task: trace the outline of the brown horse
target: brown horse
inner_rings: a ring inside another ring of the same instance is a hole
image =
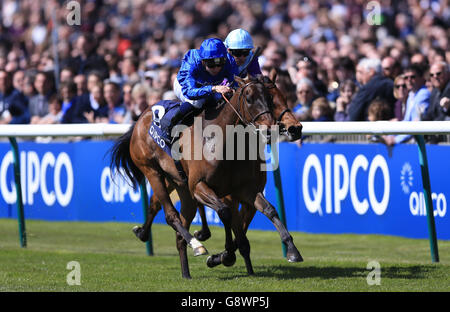
[[[280,134],[289,141],[294,141],[300,139],[302,126],[296,119],[286,104],[286,98],[275,85],[276,77],[276,71],[272,69],[269,78],[264,80],[266,87],[269,91],[273,100],[273,113],[277,120],[277,123],[280,127]],[[267,216],[273,223],[277,229],[281,237],[283,242],[287,247],[287,257],[288,261],[293,262],[303,261],[301,257],[292,241],[292,238],[285,227],[281,222],[273,206],[260,193],[259,195],[261,200],[260,205],[256,206],[242,202],[242,207],[240,213],[240,218],[242,221],[243,231],[246,232],[255,214],[257,209]],[[136,236],[143,241],[147,241],[149,237],[150,228],[154,218],[161,208],[161,204],[153,195],[150,200],[147,219],[142,227],[135,226],[133,230]],[[255,165],[260,164],[261,160],[256,162],[252,161],[248,162],[241,175],[249,175],[255,178],[252,183],[260,189],[264,188],[266,181],[266,175],[259,170]],[[198,209],[202,224],[202,229],[194,233],[195,237],[202,241],[207,240],[210,236],[210,232],[205,215],[204,205],[198,205]],[[222,256],[212,256],[208,261],[208,265],[212,267],[220,263]],[[232,197],[228,196],[226,200],[233,202]],[[256,172],[256,176],[252,171]]]
[[[254,274],[250,259],[250,246],[243,229],[236,203],[241,202],[257,206],[261,200],[258,194],[263,190],[256,187],[248,177],[241,177],[242,165],[239,161],[196,159],[194,153],[197,148],[187,148],[183,145],[181,164],[188,177],[188,184],[186,185],[175,165],[173,159],[158,146],[148,134],[153,115],[151,110],[147,109],[132,128],[116,141],[112,149],[111,166],[122,167],[125,173],[135,186],[147,178],[157,199],[164,209],[166,221],[176,232],[176,241],[181,263],[182,277],[190,278],[186,248],[187,243],[194,251],[195,256],[208,253],[203,245],[189,233],[189,228],[197,209],[197,203],[211,207],[215,210],[224,225],[226,236],[225,250],[234,255],[234,245],[231,230],[235,233],[237,247],[245,261],[248,274]],[[226,126],[241,123],[255,127],[263,125],[269,127],[275,123],[272,114],[272,99],[264,82],[257,79],[243,79],[235,77],[239,87],[227,104],[212,109],[208,108],[201,114],[202,130],[211,125],[220,128],[225,138],[221,144],[212,145],[220,150],[218,154],[224,153],[226,139],[231,139],[226,130]],[[191,142],[199,142],[203,145],[204,140],[202,131],[194,131],[195,125],[183,131],[180,140],[184,138]],[[175,208],[169,196],[166,180],[177,192],[181,202],[180,215]],[[233,257],[228,258],[225,252],[222,258],[224,263],[233,261]],[[233,202],[224,198],[228,195],[233,195]]]

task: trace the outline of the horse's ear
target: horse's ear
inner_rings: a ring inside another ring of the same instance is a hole
[[[239,86],[241,86],[245,84],[244,80],[240,77],[238,76],[234,76],[234,80],[238,83]]]
[[[275,68],[272,68],[272,69],[269,74],[269,77],[271,81],[275,83],[277,76],[277,72]]]

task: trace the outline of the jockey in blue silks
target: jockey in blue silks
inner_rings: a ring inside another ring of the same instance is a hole
[[[253,41],[251,36],[246,30],[240,29],[235,29],[229,33],[224,43],[227,48],[229,53],[233,56],[236,62],[239,67],[239,73],[244,69],[246,69],[242,72],[241,77],[245,77],[248,75],[255,76],[262,73],[257,58],[252,58],[254,52],[251,50],[254,48]]]
[[[174,82],[174,91],[177,96],[182,102],[178,108],[178,112],[174,116],[170,122],[169,131],[187,115],[193,113],[197,115],[202,111],[206,102],[210,100],[216,100],[221,99],[222,95],[232,91],[230,85],[234,84],[234,76],[239,74],[238,67],[233,57],[228,54],[226,48],[221,40],[216,38],[211,38],[203,41],[199,49],[191,49],[184,55],[180,69]]]

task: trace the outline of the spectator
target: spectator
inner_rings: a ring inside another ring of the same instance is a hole
[[[390,120],[393,114],[392,110],[389,104],[384,101],[379,99],[374,99],[369,106],[368,113],[368,121],[375,121]],[[377,135],[368,135],[369,142],[379,142],[387,145],[391,145],[390,136],[384,135],[381,136]]]
[[[401,73],[401,67],[399,62],[392,57],[390,56],[386,56],[388,57],[383,58],[382,63],[381,61],[382,72],[384,76],[389,78],[393,80]]]
[[[132,106],[127,111],[124,123],[130,123],[138,119],[142,113],[149,107],[149,100],[152,92],[150,88],[146,84],[142,83],[137,83],[132,89],[131,95],[132,101],[131,99]]]
[[[155,70],[149,70],[144,73],[144,81],[147,85],[148,87],[152,88],[154,84],[156,84],[158,77],[159,76],[157,71]]]
[[[294,107],[293,112],[295,116],[298,120],[307,120],[309,117],[308,112],[310,109],[312,102],[316,97],[317,95],[314,89],[312,81],[307,78],[302,78],[297,84],[297,102]]]
[[[61,123],[63,114],[62,111],[62,98],[56,94],[54,94],[50,97],[48,106],[49,108],[49,113],[43,117],[41,119],[37,116],[32,117],[31,122],[31,124],[56,124]]]
[[[28,100],[25,95],[13,87],[12,78],[12,74],[4,70],[0,70],[0,124],[26,124],[30,122],[30,114],[28,108]]]
[[[421,67],[422,72],[424,72],[425,73],[428,68],[428,59],[421,53],[416,53],[412,55],[410,59],[410,63],[411,65],[415,64]]]
[[[82,74],[77,74],[73,79],[73,80],[77,86],[77,95],[80,96],[81,96],[87,92],[87,82],[86,75]]]
[[[153,83],[153,87],[157,89],[161,89],[166,91],[172,89],[172,85],[170,79],[171,73],[171,69],[166,66],[159,69],[157,73],[156,78]]]
[[[83,113],[83,108],[77,96],[77,88],[76,84],[72,81],[65,81],[60,84],[59,92],[62,102],[62,114],[61,123],[87,123],[88,121]]]
[[[90,123],[108,123],[108,107],[105,100],[103,92],[103,85],[104,84],[100,83],[95,85],[91,88],[91,92],[89,93],[91,106],[83,109],[83,114]]]
[[[336,75],[340,84],[348,80],[350,80],[354,81],[355,79],[355,66],[353,60],[349,57],[343,57],[339,58],[336,70]]]
[[[408,102],[414,103],[409,106],[414,109],[411,121],[412,120],[420,120],[420,115],[425,113],[429,105],[430,93],[426,87],[425,83],[423,67],[417,64],[411,64],[404,72],[404,78],[409,92],[407,100],[407,108],[408,106]]]
[[[385,100],[392,108],[396,100],[393,96],[393,82],[391,79],[384,77],[380,74],[381,70],[381,65],[379,59],[370,59],[364,58],[358,63],[357,70],[357,79],[361,86],[361,87],[349,105],[348,111],[349,121],[362,121],[367,120],[367,115],[368,107],[372,100],[378,97]]]
[[[406,108],[404,117],[402,121],[419,121],[421,116],[427,109],[429,105],[430,93],[425,85],[425,80],[423,77],[423,68],[418,64],[411,64],[404,72],[404,78],[409,92],[406,104]],[[389,136],[386,142],[388,145],[392,145],[409,141],[413,136],[408,135],[403,135]]]
[[[48,109],[49,99],[53,93],[52,88],[50,81],[49,74],[42,72],[38,72],[35,78],[34,85],[37,94],[30,98],[29,104],[29,108],[31,116],[40,118],[48,114],[49,110]]]
[[[25,73],[25,75],[23,83],[23,93],[28,99],[32,97],[36,94],[36,91],[34,85],[35,76],[34,72],[30,70]]]
[[[428,109],[421,116],[421,120],[444,120],[446,115],[445,113],[440,105],[441,100],[445,97],[450,98],[450,76],[449,67],[447,63],[443,62],[438,62],[433,64],[430,68],[430,78],[433,86],[433,90],[430,96],[430,100]]]
[[[347,121],[349,117],[348,116],[348,109],[349,105],[355,94],[357,89],[356,84],[351,80],[345,80],[341,85],[339,91],[339,96],[336,100],[336,111],[334,117],[334,121]]]
[[[386,121],[392,119],[392,115],[393,115],[392,111],[391,106],[384,101],[379,99],[374,99],[369,106],[368,113],[368,120],[371,121]]]
[[[102,56],[98,55],[96,51],[96,46],[97,44],[96,39],[93,35],[88,33],[83,33],[85,34],[80,35],[76,41],[75,48],[75,53],[77,53],[77,56],[72,58],[68,61],[68,65],[75,69],[76,74],[86,74],[93,70],[98,71],[103,79],[107,78],[109,74],[108,65]]]
[[[147,103],[148,106],[151,106],[162,100],[164,92],[162,89],[155,88],[151,88],[150,91]]]
[[[140,81],[140,77],[138,73],[138,69],[139,63],[138,59],[136,57],[132,56],[133,57],[128,57],[123,60],[122,65],[122,75],[123,81],[132,83],[136,83]]]
[[[112,81],[107,81],[103,87],[105,100],[107,104],[108,108],[108,119],[109,123],[122,123],[124,119],[126,112],[125,107],[121,104],[120,99],[121,101],[120,94],[120,86]]]
[[[440,102],[445,98],[450,98],[450,76],[449,67],[447,63],[439,61],[433,64],[430,68],[430,78],[433,88],[430,97],[430,102],[427,110],[421,116],[421,120],[434,120],[441,121],[446,119],[446,113],[442,107],[441,108]],[[443,136],[430,135],[425,137],[426,142],[435,144],[439,142],[445,140]]]
[[[277,71],[277,75],[275,84],[279,89],[285,96],[286,97],[287,105],[290,109],[293,109],[297,101],[296,88],[296,86],[292,81],[288,71],[286,70],[278,69]]]
[[[325,97],[319,97],[312,102],[310,110],[310,116],[312,121],[333,121],[333,110],[330,105],[328,101]]]
[[[303,78],[307,78],[312,81],[314,88],[316,92],[319,96],[326,96],[328,88],[324,82],[317,77],[318,72],[317,69],[317,63],[307,56],[303,56],[297,63],[297,67],[298,71],[296,76],[298,81]]]
[[[394,107],[394,121],[399,121],[403,120],[405,114],[406,108],[406,101],[408,96],[408,92],[405,80],[403,75],[400,75],[395,78],[394,83],[394,89],[393,94],[397,101],[395,102]]]
[[[261,58],[262,60],[262,67],[263,65],[262,73],[265,75],[269,74],[268,73],[267,69],[272,67],[277,68],[285,69],[286,55],[286,54],[285,50],[275,45],[272,45],[265,49]]]
[[[450,99],[449,97],[445,97],[441,99],[440,104],[443,110],[447,115],[448,116],[450,116]]]
[[[122,89],[123,93],[123,103],[127,110],[127,111],[131,109],[132,109],[132,101],[133,103],[132,94],[133,86],[135,86],[131,83],[129,82],[124,84]],[[144,84],[146,85],[145,82]]]
[[[279,70],[288,70],[294,86],[303,78],[309,78],[318,93],[328,98],[332,107],[343,95],[336,92],[345,80],[355,80],[355,65],[361,59],[382,59],[379,75],[394,79],[398,74],[396,64],[400,64],[402,70],[410,64],[421,64],[423,72],[427,75],[428,65],[444,61],[450,63],[448,29],[448,11],[445,1],[387,1],[382,10],[385,17],[377,27],[369,26],[365,17],[367,9],[364,1],[263,1],[258,4],[250,5],[244,1],[170,1],[163,3],[159,1],[82,1],[81,26],[67,26],[67,9],[62,1],[51,1],[59,25],[57,49],[61,68],[59,81],[73,81],[78,73],[86,76],[94,70],[99,73],[99,78],[91,85],[99,96],[98,83],[107,78],[118,84],[125,95],[121,71],[135,73],[152,72],[150,88],[167,92],[167,97],[173,96],[171,90],[184,52],[200,45],[203,40],[212,34],[222,40],[234,29],[241,28],[250,31],[255,46],[265,47],[259,61],[265,74],[274,66]],[[13,87],[30,99],[37,94],[33,84],[37,71],[51,71],[56,64],[50,42],[51,16],[45,1],[13,1],[5,2],[0,23],[0,68],[14,74]],[[357,85],[364,96],[359,94],[359,105],[351,108],[358,108],[347,112],[356,115],[355,120],[366,120],[369,103],[385,92],[381,89],[376,91],[374,96],[368,96],[367,87],[370,81]],[[425,119],[439,111],[434,100],[436,94],[435,77],[430,77],[425,84],[433,94],[428,111],[421,116]],[[95,106],[94,97],[89,87],[87,92],[83,87],[78,90],[77,107]],[[442,95],[443,89],[440,96],[440,115],[444,113],[449,97]],[[364,71],[358,70],[358,82]],[[387,93],[395,93],[389,88],[383,87]],[[306,55],[309,62],[299,62]],[[22,88],[20,79],[25,74]],[[67,70],[69,64],[74,72]],[[155,99],[159,98],[157,90]]]
[[[17,70],[13,75],[13,87],[20,92],[24,93],[24,88],[25,72],[22,70]]]
[[[93,93],[93,90],[96,89],[97,94],[97,98],[103,98],[103,83],[101,79],[101,74],[97,71],[93,71],[88,74],[85,88],[81,85],[85,83],[83,83],[82,79],[79,80],[77,86],[77,104],[79,108],[81,115],[85,116],[89,122],[95,122],[95,119],[100,115],[104,117],[106,108],[102,108],[102,112],[98,112],[101,103],[99,103]],[[80,91],[80,88],[86,90],[84,94],[79,95]],[[76,75],[79,76],[85,76],[83,75]]]
[[[63,68],[60,73],[60,82],[69,81],[74,80],[75,76],[74,70],[71,67],[67,66]]]

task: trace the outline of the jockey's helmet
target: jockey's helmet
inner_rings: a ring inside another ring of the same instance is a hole
[[[225,40],[225,46],[229,49],[253,49],[253,41],[251,36],[246,30],[242,29],[236,29],[230,32]]]
[[[215,38],[211,38],[203,41],[200,47],[199,51],[199,55],[201,60],[214,59],[225,59],[227,55],[227,50],[223,43],[220,39]]]

